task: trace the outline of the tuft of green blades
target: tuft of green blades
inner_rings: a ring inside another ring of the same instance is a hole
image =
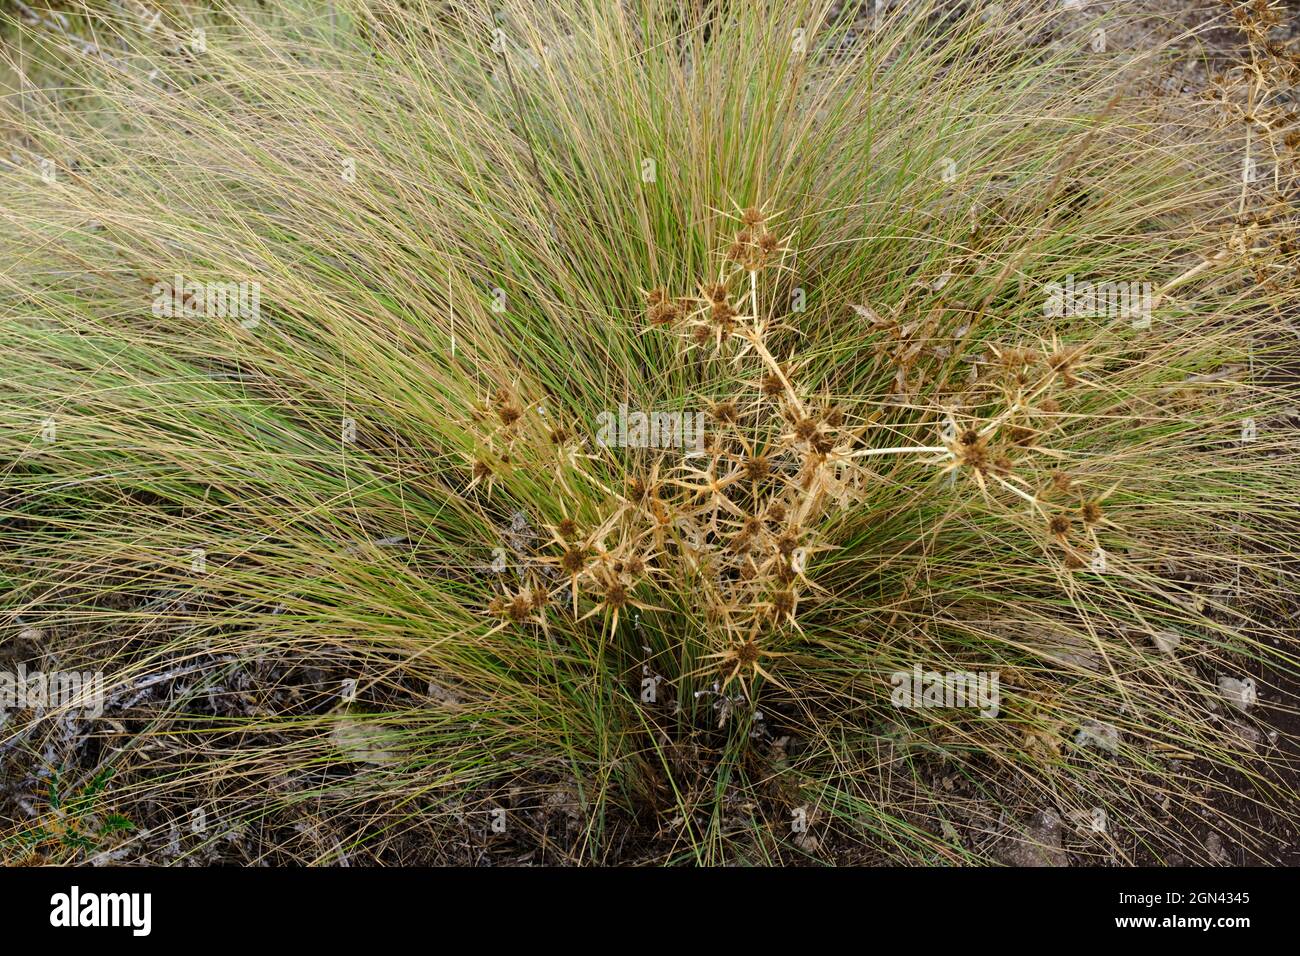
[[[183,689],[130,713],[131,733],[101,727],[112,811],[140,823],[154,806],[205,807],[214,824],[182,851],[200,857],[234,831],[259,833],[257,859],[326,863],[340,857],[465,860],[456,847],[585,863],[991,862],[1000,814],[1107,812],[1111,829],[1074,852],[1124,861],[1179,834],[1161,805],[1237,779],[1242,797],[1284,807],[1295,796],[1263,770],[1232,727],[1287,704],[1267,688],[1298,663],[1288,616],[1296,586],[1294,331],[1283,315],[1295,266],[1293,209],[1246,229],[1238,161],[1207,115],[1172,120],[1130,87],[1146,63],[1094,51],[1084,30],[1049,49],[1024,42],[1054,14],[1023,20],[921,0],[864,21],[828,2],[414,2],[170,12],[150,31],[119,12],[68,22],[100,37],[92,53],[45,24],[12,23],[10,73],[39,55],[53,80],[39,89],[10,79],[0,109],[10,159],[0,179],[0,635],[34,631],[60,666],[104,670],[111,700],[126,700],[153,675],[188,668]],[[1011,347],[1079,356],[1078,383],[1062,387],[1049,454],[1074,481],[1052,507],[1102,499],[1104,565],[1070,566],[1039,505],[1053,493],[1043,471],[1017,496],[909,455],[875,457],[852,502],[821,525],[806,595],[771,672],[740,693],[703,671],[721,639],[699,574],[654,574],[641,611],[610,624],[557,596],[541,623],[504,621],[489,609],[557,549],[549,531],[567,517],[589,531],[607,520],[648,459],[632,449],[594,449],[598,415],[619,408],[704,410],[720,397],[753,393],[747,365],[646,327],[645,290],[692,296],[713,277],[740,208],[770,210],[793,250],[768,291],[782,322],[767,344],[809,393],[843,405],[869,446],[942,446],[947,420],[991,421],[976,393]],[[1000,712],[894,706],[891,675],[914,669],[1000,673]],[[1049,287],[1069,278],[1149,287],[1149,325],[1123,315],[1048,315]],[[177,278],[256,288],[258,311],[161,308]],[[488,447],[494,394],[519,404],[506,462],[475,473]],[[1233,716],[1217,680],[1251,675],[1262,689],[1257,711]],[[0,733],[36,754],[46,724],[11,722]],[[1243,818],[1213,821],[1250,851],[1259,836]],[[203,705],[248,674],[236,713]],[[1118,734],[1110,750],[1085,731],[1105,724]],[[660,678],[657,701],[642,700],[645,677]]]

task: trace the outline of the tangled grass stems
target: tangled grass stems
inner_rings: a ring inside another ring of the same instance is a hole
[[[92,733],[122,814],[165,822],[175,808],[206,807],[221,824],[174,852],[205,859],[249,827],[263,832],[256,858],[313,861],[492,841],[488,812],[510,805],[516,841],[558,842],[566,860],[611,861],[634,832],[641,861],[821,860],[984,862],[998,855],[985,834],[1035,806],[1112,822],[1077,845],[1079,855],[1129,861],[1182,826],[1161,808],[1225,784],[1207,766],[1244,774],[1243,797],[1284,808],[1293,795],[1256,764],[1240,729],[1281,703],[1265,675],[1296,669],[1294,637],[1296,436],[1290,416],[1295,221],[1282,118],[1270,114],[1266,12],[1239,6],[1253,37],[1247,110],[1282,143],[1272,181],[1242,183],[1193,123],[1172,127],[1157,105],[1126,93],[1135,64],[1091,51],[1079,35],[1046,52],[1020,42],[1033,23],[917,2],[863,39],[819,0],[697,7],[664,2],[344,5],[328,28],[288,3],[279,14],[243,8],[207,23],[204,50],[184,49],[190,23],[104,22],[98,52],[79,51],[40,25],[20,24],[26,44],[56,46],[59,88],[4,97],[19,157],[0,174],[0,405],[6,627],[37,634],[47,660],[107,671],[111,707]],[[916,669],[1000,674],[1000,711],[895,707],[890,676]],[[636,448],[597,440],[598,418],[620,407],[704,417],[700,447]],[[1066,276],[1154,289],[1125,309],[1044,309]],[[87,757],[30,714],[7,743],[52,768]],[[210,314],[212,284],[257,283],[256,315]],[[1251,675],[1266,690],[1252,713],[1232,710],[1217,682]],[[176,670],[165,704],[141,715],[140,684]],[[958,801],[941,781],[964,778],[981,798]],[[1214,823],[1255,846],[1247,820]],[[822,838],[789,833],[797,811]],[[162,853],[137,832],[122,845]]]

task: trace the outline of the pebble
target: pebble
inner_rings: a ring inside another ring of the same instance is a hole
[[[1239,679],[1230,677],[1220,677],[1217,682],[1220,693],[1231,706],[1245,714],[1258,700],[1255,682],[1252,678]]]
[[[1048,808],[1035,813],[1020,832],[1009,834],[1001,838],[994,850],[996,856],[1007,865],[1021,867],[1052,867],[1069,866],[1069,861],[1062,845],[1062,820],[1054,809]]]
[[[1120,741],[1120,734],[1118,730],[1113,724],[1088,719],[1083,721],[1079,730],[1075,736],[1075,743],[1080,746],[1094,746],[1109,753],[1118,753]]]

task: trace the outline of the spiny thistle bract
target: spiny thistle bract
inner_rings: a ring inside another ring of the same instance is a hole
[[[1270,40],[1271,5],[1238,4],[1255,66],[1178,124],[1131,88],[1133,66],[1071,33],[1049,49],[1024,40],[1056,20],[918,2],[879,18],[865,36],[827,3],[468,3],[342,4],[328,21],[292,7],[97,25],[114,42],[83,49],[45,22],[15,24],[73,97],[30,88],[3,101],[14,157],[0,173],[0,375],[4,615],[50,665],[107,672],[103,720],[20,716],[5,759],[86,764],[85,734],[113,773],[104,805],[142,826],[115,835],[120,859],[221,858],[250,824],[266,835],[259,860],[456,859],[456,848],[603,862],[867,861],[983,862],[999,858],[998,827],[1043,808],[1088,825],[1067,837],[1077,859],[1161,859],[1182,826],[1169,810],[1234,777],[1244,797],[1283,807],[1291,793],[1255,754],[1296,647],[1282,624],[1295,598],[1295,394],[1284,373],[1295,349],[1294,121],[1275,107],[1292,51]],[[995,707],[898,706],[899,680],[915,673],[997,675]],[[1241,176],[1241,154],[1204,146],[1228,102],[1279,157],[1264,176]],[[178,813],[203,807],[210,822],[172,849],[154,842]],[[1244,819],[1215,819],[1251,853],[1261,842]]]

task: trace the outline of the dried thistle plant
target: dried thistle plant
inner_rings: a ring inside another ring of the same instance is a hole
[[[525,561],[525,590],[491,600],[487,612],[517,625],[547,626],[540,609],[563,597],[576,623],[602,615],[611,640],[627,610],[656,611],[655,596],[693,589],[706,622],[704,665],[690,676],[717,676],[722,693],[736,680],[748,698],[758,678],[781,685],[774,665],[803,634],[798,615],[822,596],[814,578],[818,556],[835,552],[831,534],[838,516],[869,498],[873,459],[897,455],[917,463],[915,495],[933,494],[937,484],[925,472],[958,479],[964,492],[1006,513],[1009,525],[1033,534],[1039,521],[1045,559],[1073,571],[1106,561],[1100,533],[1110,525],[1102,504],[1118,487],[1092,488],[1084,461],[1065,472],[1050,442],[1055,433],[1086,422],[1062,412],[1061,396],[1095,387],[1085,376],[1091,358],[1085,348],[1052,341],[971,349],[959,336],[940,335],[953,311],[931,295],[925,324],[885,320],[869,305],[853,307],[872,324],[875,351],[895,373],[886,399],[906,401],[923,353],[946,360],[947,374],[928,383],[950,402],[913,429],[939,444],[885,445],[880,439],[900,433],[880,426],[860,410],[878,405],[879,395],[815,395],[801,383],[797,353],[780,360],[772,350],[795,316],[778,313],[775,293],[794,254],[793,234],[782,235],[778,218],[753,205],[736,213],[716,270],[692,295],[674,295],[660,288],[646,292],[645,332],[675,336],[682,362],[699,348],[726,374],[707,391],[685,396],[685,404],[708,405],[709,427],[698,448],[637,454],[623,490],[609,495],[597,529],[583,530],[567,517],[553,525],[549,550]],[[565,440],[556,444],[558,477],[576,471],[587,488],[609,489],[599,476],[618,469],[618,450]],[[481,441],[500,461],[508,461],[522,413],[510,391],[501,388],[474,419],[490,426]],[[476,459],[465,491],[471,491],[483,475]],[[908,296],[893,311],[902,316],[919,305]],[[971,381],[952,382],[968,367]]]
[[[16,25],[73,102],[26,83],[0,101],[11,142],[0,175],[0,378],[4,620],[31,654],[105,669],[109,693],[103,722],[15,718],[0,757],[29,790],[53,760],[113,763],[112,804],[140,827],[113,850],[140,858],[314,861],[411,853],[604,862],[634,846],[637,860],[990,862],[1004,819],[1109,820],[1067,841],[1076,858],[1124,862],[1173,853],[1184,819],[1165,813],[1242,770],[1232,796],[1286,810],[1295,788],[1272,778],[1271,727],[1294,667],[1297,530],[1289,513],[1300,468],[1294,408],[1294,123],[1285,104],[1295,54],[1275,40],[1276,5],[1237,4],[1248,53],[1208,109],[1235,124],[1226,138],[1179,126],[1129,90],[1126,60],[1094,52],[1084,31],[1051,49],[1023,45],[1056,9],[1020,24],[916,2],[864,33],[822,1],[729,5],[723,18],[689,4],[470,3],[341,3],[334,33],[308,31],[308,5],[158,25],[106,24],[96,53],[37,22]],[[998,674],[999,708],[899,704],[892,681],[914,672]],[[1066,276],[1150,288],[1141,309],[1045,310]],[[672,417],[672,448],[598,441],[598,418],[627,403]],[[260,282],[259,320],[206,308],[215,286]],[[170,840],[165,811],[210,808],[211,832]],[[1281,162],[1253,181],[1239,176],[1242,139]],[[1214,824],[1263,857],[1249,822],[1221,815]],[[178,36],[206,25],[208,50],[175,52]],[[226,837],[251,820],[275,846]],[[154,287],[179,310],[151,309]]]

